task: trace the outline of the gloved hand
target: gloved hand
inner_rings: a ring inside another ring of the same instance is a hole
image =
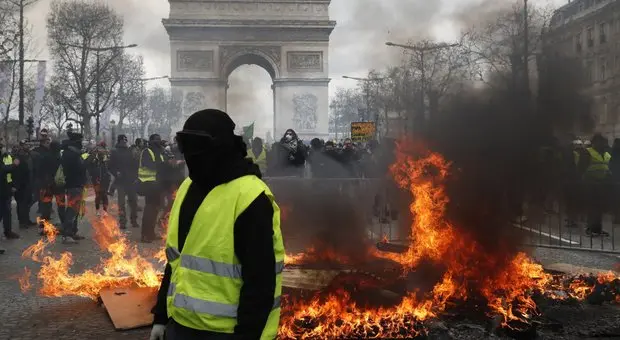
[[[151,331],[149,340],[164,340],[164,335],[166,326],[164,325],[154,324]]]

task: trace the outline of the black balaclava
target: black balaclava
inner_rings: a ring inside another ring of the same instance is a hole
[[[202,145],[191,144],[183,146],[184,157],[189,171],[189,177],[199,185],[207,187],[224,183],[237,177],[239,172],[256,174],[260,175],[257,166],[244,159],[247,155],[246,145],[242,137],[234,134],[235,124],[225,112],[213,109],[207,109],[196,112],[188,118],[183,127],[183,131],[192,131],[206,133],[214,138],[214,142]]]

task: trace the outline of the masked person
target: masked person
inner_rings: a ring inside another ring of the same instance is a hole
[[[305,145],[303,143],[298,137],[295,131],[289,128],[285,133],[280,142],[274,145],[271,158],[268,162],[269,166],[269,172],[270,176],[293,176],[300,177],[303,175],[307,152]]]
[[[178,144],[189,170],[189,176],[179,188],[170,216],[166,248],[168,262],[154,311],[155,317],[150,340],[162,340],[165,334],[167,340],[218,339],[274,339],[277,334],[280,314],[281,277],[283,268],[284,250],[280,227],[280,211],[269,188],[262,180],[259,169],[247,156],[246,146],[241,137],[234,135],[235,124],[226,113],[218,110],[202,110],[190,116],[177,136]]]
[[[95,193],[95,203],[96,213],[97,217],[107,214],[109,202],[108,197],[108,191],[110,184],[109,161],[109,152],[106,146],[105,142],[100,142],[88,155],[87,162],[91,179]],[[103,213],[99,210],[103,207]]]
[[[82,146],[83,134],[72,132],[68,134],[69,140],[65,143],[65,148],[62,153],[61,162],[65,179],[66,203],[65,217],[62,230],[63,243],[68,244],[73,244],[85,238],[78,234],[78,221],[81,209],[84,192],[84,188],[87,183],[87,170],[82,150]]]
[[[161,175],[164,162],[163,150],[161,137],[157,134],[154,134],[149,137],[148,147],[143,150],[139,158],[138,177],[141,193],[145,198],[145,207],[142,222],[142,237],[141,239],[143,243],[150,243],[156,239],[155,231],[155,227],[158,215],[162,207],[163,195],[161,181]]]
[[[18,239],[19,235],[12,231],[12,221],[11,202],[15,189],[13,185],[13,181],[12,174],[20,164],[19,159],[15,159],[6,151],[6,147],[4,143],[4,139],[0,138],[0,146],[2,157],[2,162],[0,170],[0,218],[3,222],[4,234],[7,239]]]
[[[111,153],[109,165],[110,171],[115,177],[114,183],[118,193],[119,219],[119,224],[121,229],[126,229],[127,219],[127,211],[126,202],[128,202],[130,213],[130,222],[133,228],[138,228],[137,217],[137,194],[134,185],[138,176],[138,164],[131,151],[128,145],[128,139],[126,135],[122,134],[117,137],[117,141],[116,148]]]

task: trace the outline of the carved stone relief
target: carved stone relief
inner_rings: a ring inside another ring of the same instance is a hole
[[[294,113],[293,118],[293,126],[296,131],[312,132],[316,129],[318,121],[317,113],[318,107],[318,98],[314,94],[308,93],[303,94],[295,94],[293,98]]]
[[[238,56],[242,55],[255,54],[263,54],[269,57],[275,64],[277,68],[280,68],[281,62],[281,46],[220,46],[220,63],[221,67],[225,67],[227,65],[232,62],[232,58]]]
[[[185,96],[183,104],[183,111],[185,116],[189,115],[195,112],[206,108],[206,99],[204,94],[200,92],[188,92]]]
[[[214,51],[177,51],[177,71],[204,72],[213,72],[214,56]]]
[[[323,52],[319,51],[320,52],[287,52],[288,70],[291,71],[316,71],[321,72],[323,69]]]

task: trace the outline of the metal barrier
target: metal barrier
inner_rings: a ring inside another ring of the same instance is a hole
[[[586,234],[587,222],[585,215],[573,214],[568,214],[565,207],[555,201],[552,209],[538,209],[538,212],[533,212],[527,213],[528,220],[514,223],[513,226],[524,232],[525,241],[522,243],[527,246],[575,250],[614,254],[620,254],[620,241],[616,235],[616,230],[620,225],[615,225],[611,215],[607,214],[603,215],[603,223],[602,230],[609,235],[591,235]]]

